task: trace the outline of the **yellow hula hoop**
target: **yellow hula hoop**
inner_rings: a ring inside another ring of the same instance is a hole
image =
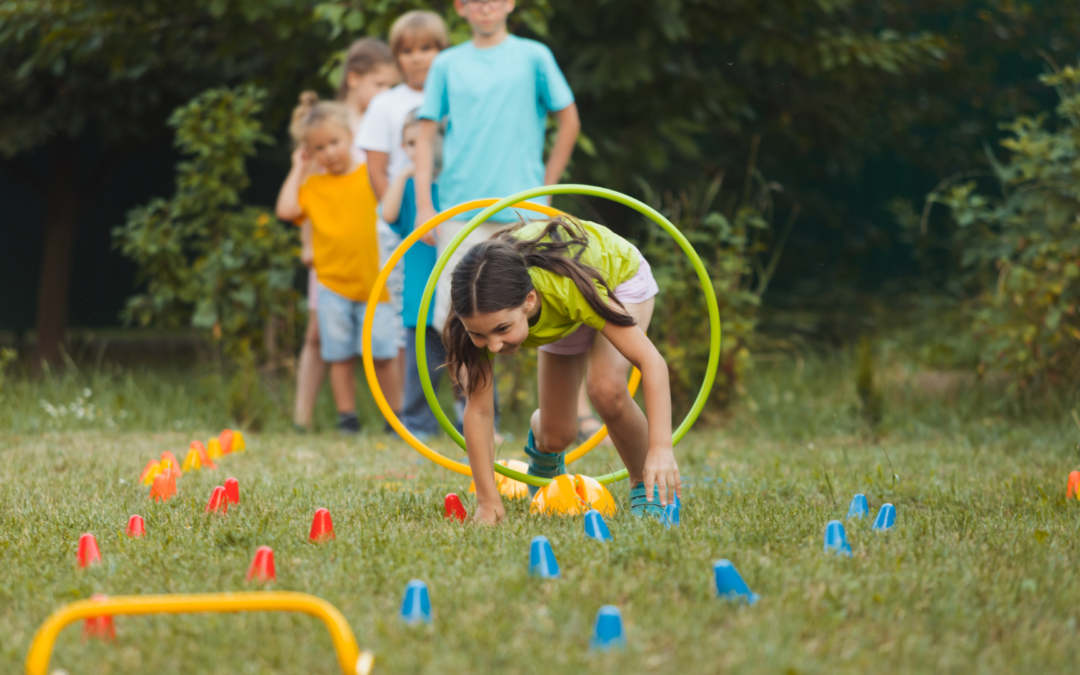
[[[413,448],[426,458],[442,467],[472,477],[471,468],[467,465],[450,459],[430,448],[408,430],[390,407],[378,382],[371,353],[371,344],[375,311],[378,303],[369,302],[366,309],[362,334],[362,359],[365,375],[378,408],[394,430]],[[393,269],[407,251],[428,232],[444,222],[464,212],[482,209],[498,203],[500,199],[481,199],[464,203],[442,212],[416,229],[402,241],[383,266],[373,285],[369,297],[376,298],[380,296]],[[605,425],[578,448],[566,454],[566,462],[570,463],[579,459],[598,445],[608,435]],[[561,211],[545,205],[524,201],[512,206],[536,211],[550,217],[562,215]],[[634,368],[628,386],[632,396],[635,392],[641,380],[640,372]],[[550,481],[510,471],[510,477],[525,482],[541,481],[545,484]]]

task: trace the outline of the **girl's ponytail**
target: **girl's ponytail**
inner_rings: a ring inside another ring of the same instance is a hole
[[[289,132],[293,141],[296,146],[303,144],[305,135],[307,128],[306,119],[319,101],[318,93],[310,90],[306,90],[299,95],[299,103],[293,111],[289,128]]]

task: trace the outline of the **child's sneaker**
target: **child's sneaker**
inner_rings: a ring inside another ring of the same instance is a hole
[[[361,427],[359,419],[355,412],[349,412],[345,413],[339,412],[338,415],[337,429],[341,434],[348,435],[355,435],[359,433]]]
[[[662,521],[665,516],[664,508],[660,503],[658,486],[654,485],[653,498],[651,502],[646,499],[646,495],[644,482],[631,486],[630,495],[631,514],[639,518],[649,516]]]
[[[563,453],[551,454],[541,452],[536,447],[533,433],[530,429],[525,451],[529,459],[528,475],[547,478],[552,478],[566,473],[565,457]],[[530,500],[540,489],[536,486],[528,485]]]

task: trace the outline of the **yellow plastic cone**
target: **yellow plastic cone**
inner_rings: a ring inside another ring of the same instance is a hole
[[[161,473],[162,469],[159,462],[151,459],[144,468],[140,476],[140,481],[145,485],[149,486],[153,484],[154,478],[157,475]]]
[[[502,496],[512,499],[518,499],[528,497],[528,486],[521,482],[496,473],[495,476],[497,486],[499,491]],[[511,469],[524,473],[528,471],[528,466],[525,462],[518,460],[498,460],[498,463]],[[475,490],[475,481],[470,483],[469,492],[474,494]]]
[[[217,438],[212,438],[208,441],[207,448],[207,454],[211,460],[215,460],[221,458],[223,455],[221,444]]]
[[[551,515],[576,515],[585,512],[588,508],[577,494],[574,477],[567,475],[558,475],[549,484],[538,491],[533,499],[530,508],[530,512]]]
[[[617,504],[610,492],[601,484],[593,478],[582,475],[575,475],[574,478],[577,496],[586,504],[606,516],[613,516],[617,510]]]
[[[244,452],[246,448],[245,441],[242,432],[238,430],[233,431],[232,452]]]
[[[182,467],[184,471],[192,471],[201,469],[201,459],[198,452],[192,447],[187,454]]]

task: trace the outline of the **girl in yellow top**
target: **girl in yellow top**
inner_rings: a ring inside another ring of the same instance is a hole
[[[681,480],[673,451],[670,392],[666,362],[645,334],[652,314],[657,287],[647,262],[633,245],[601,225],[562,217],[508,228],[468,250],[451,274],[451,312],[443,331],[449,373],[457,379],[467,396],[463,428],[471,467],[494,465],[492,373],[492,354],[511,355],[522,347],[538,347],[539,408],[532,415],[526,452],[530,459],[529,474],[550,477],[566,472],[563,453],[578,435],[577,394],[583,377],[595,408],[606,425],[630,477],[632,514],[662,516],[663,506],[681,494]],[[506,515],[492,473],[478,470],[474,474],[478,504],[475,520],[494,525]],[[632,364],[642,372],[647,418],[630,396],[625,383]]]
[[[321,357],[330,364],[331,384],[339,417],[338,429],[352,434],[360,429],[355,403],[354,360],[361,352],[361,334],[367,301],[378,301],[373,329],[372,354],[380,382],[394,376],[394,358],[398,352],[397,326],[393,308],[385,291],[380,298],[370,298],[372,286],[380,268],[379,247],[376,225],[376,202],[367,174],[367,168],[351,151],[353,140],[348,111],[342,103],[304,99],[295,115],[304,142],[293,155],[293,166],[279,194],[276,214],[284,220],[295,222],[311,221],[313,230],[314,265],[318,283],[318,317]],[[317,163],[323,172],[312,172],[311,162]]]

